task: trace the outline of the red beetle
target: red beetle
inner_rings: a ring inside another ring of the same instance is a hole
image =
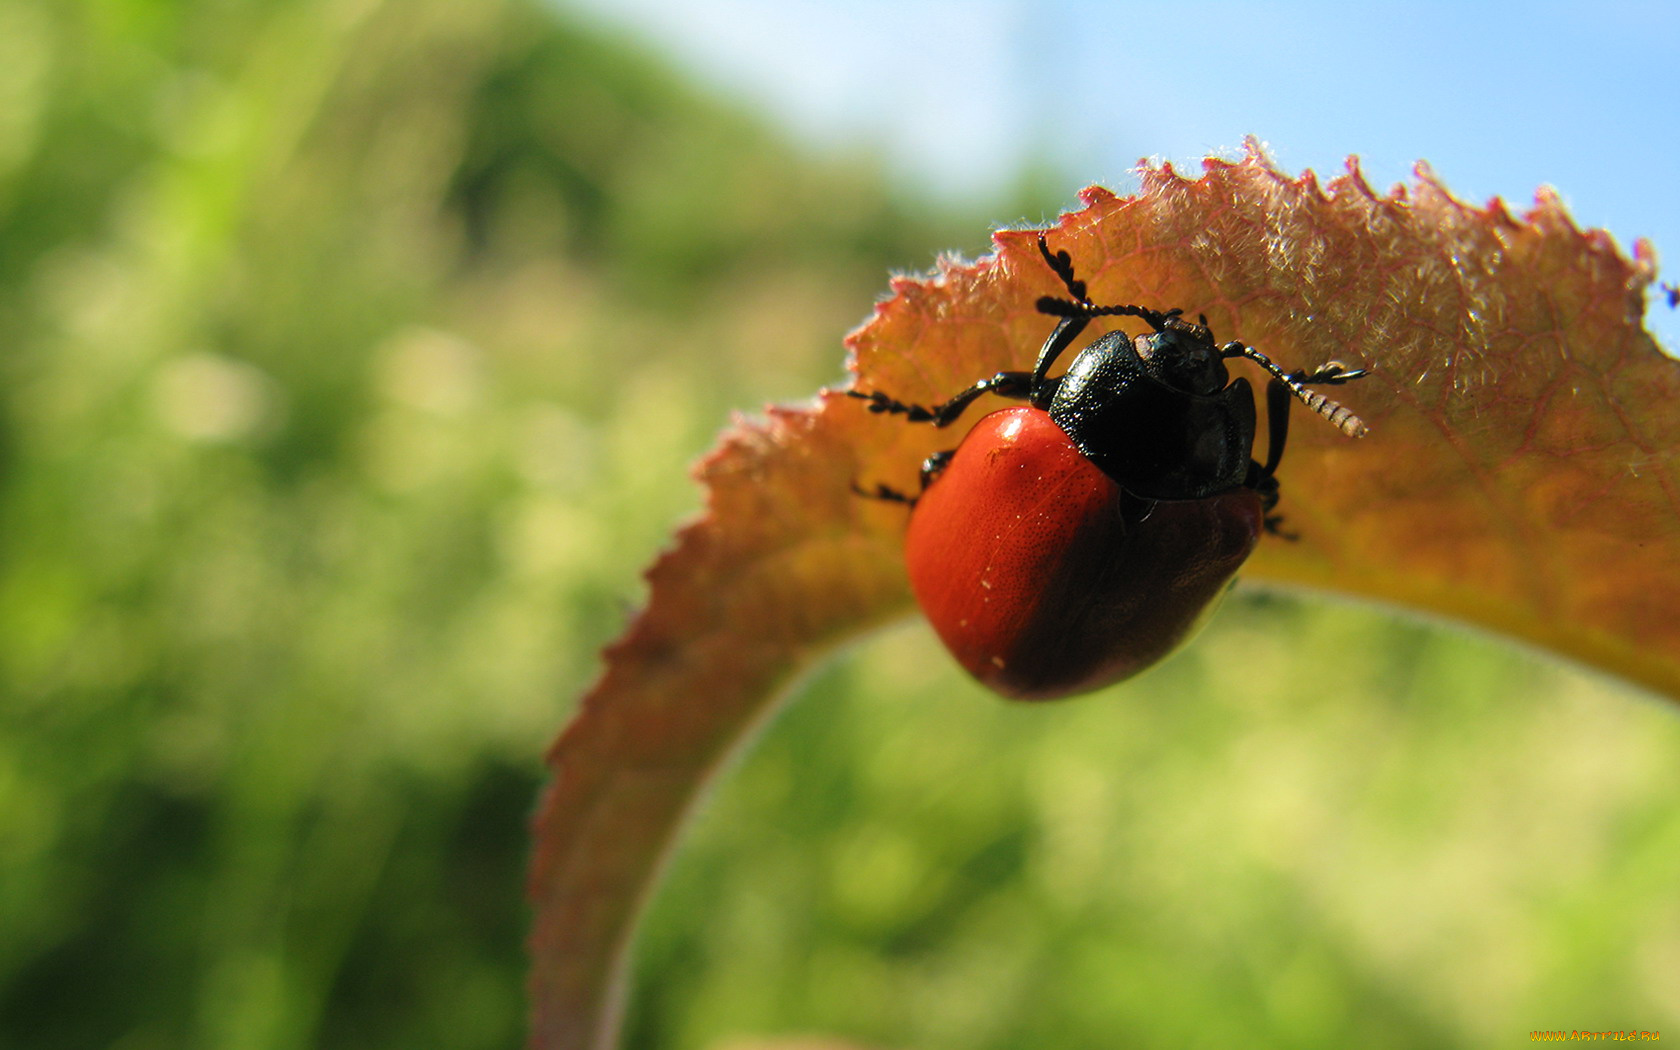
[[[1306,384],[1341,384],[1367,374],[1332,362],[1310,372],[1286,373],[1260,352],[1234,341],[1217,347],[1208,326],[1183,320],[1180,311],[1094,304],[1065,251],[1052,254],[1041,233],[1039,250],[1073,298],[1041,298],[1038,311],[1060,318],[1030,372],[999,372],[931,408],[903,403],[881,392],[853,391],[870,409],[946,428],[980,395],[992,393],[1029,402],[982,417],[954,451],[936,453],[923,463],[918,497],[882,486],[863,494],[912,506],[905,556],[912,588],[932,625],[961,665],[989,688],[1016,699],[1047,699],[1089,691],[1133,675],[1167,656],[1203,623],[1265,531],[1279,534],[1277,470],[1286,441],[1290,398],[1298,399],[1350,437],[1366,431],[1352,412],[1306,388]],[[1263,464],[1251,458],[1256,430],[1256,406],[1246,378],[1229,379],[1224,361],[1241,356],[1267,370],[1268,453]],[[1052,379],[1047,371],[1095,317],[1137,316],[1153,328],[1147,335],[1108,332],[1079,351],[1065,373]]]

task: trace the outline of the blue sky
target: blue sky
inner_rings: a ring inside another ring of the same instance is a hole
[[[1680,4],[1647,2],[1361,5],[1321,2],[1258,4],[1205,0],[1108,5],[1074,0],[849,0],[571,0],[594,19],[645,40],[698,77],[774,116],[811,145],[842,152],[862,148],[883,154],[900,177],[982,205],[998,196],[1034,154],[1069,172],[1068,204],[1078,186],[1095,181],[1124,192],[1139,157],[1167,157],[1191,172],[1208,152],[1234,152],[1251,132],[1267,143],[1281,167],[1335,173],[1352,152],[1379,189],[1408,178],[1414,161],[1423,157],[1458,195],[1478,203],[1498,194],[1520,210],[1542,183],[1556,187],[1581,225],[1607,228],[1626,250],[1640,236],[1655,243],[1672,280],[1680,265]],[[1680,317],[1664,306],[1652,310],[1651,325],[1670,347],[1680,347]],[[998,214],[999,222],[1041,217]]]

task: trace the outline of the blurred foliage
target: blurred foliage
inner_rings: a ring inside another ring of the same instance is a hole
[[[82,1047],[514,1046],[523,1032],[522,870],[540,753],[634,599],[633,576],[697,498],[683,472],[731,408],[800,396],[839,377],[838,335],[862,317],[888,269],[925,267],[933,245],[971,243],[979,227],[898,197],[868,159],[804,157],[753,118],[697,92],[637,50],[528,1],[0,2],[0,1024],[0,1046]],[[1003,707],[959,679],[922,631],[894,634],[820,677],[708,811],[649,927],[631,1039],[639,1046],[700,1047],[729,1034],[819,1029],[892,1047],[1152,1045],[1377,1045],[1477,1045],[1544,1025],[1679,1027],[1680,731],[1666,711],[1606,700],[1600,686],[1474,642],[1274,601],[1237,603],[1200,647],[1117,696],[1052,708]]]
[[[1666,706],[1637,702],[1616,686],[1480,638],[1395,621],[1375,609],[1329,608],[1256,594],[1228,604],[1197,643],[1156,670],[1095,697],[1046,705],[1002,703],[953,668],[925,623],[892,632],[816,678],[721,786],[677,858],[643,938],[631,1047],[711,1047],[723,1033],[828,1032],[879,1048],[990,1050],[1023,1047],[1482,1047],[1524,1044],[1534,1028],[1674,1029],[1680,1013],[1680,722]]]
[[[637,569],[697,498],[684,466],[735,405],[802,395],[840,375],[839,335],[863,316],[888,267],[925,266],[942,231],[895,201],[873,166],[808,163],[756,121],[694,92],[627,45],[573,29],[536,4],[426,2],[0,4],[0,546],[0,1045],[47,1047],[509,1046],[522,1034],[525,821],[539,782],[538,756],[623,618]]]

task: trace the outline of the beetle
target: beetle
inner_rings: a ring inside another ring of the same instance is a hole
[[[1277,473],[1287,439],[1291,400],[1300,401],[1348,437],[1362,436],[1367,428],[1352,412],[1307,386],[1344,384],[1368,374],[1332,361],[1310,371],[1286,372],[1262,353],[1238,341],[1217,345],[1204,317],[1192,324],[1181,311],[1092,302],[1066,251],[1053,252],[1040,232],[1038,250],[1070,295],[1038,299],[1037,311],[1058,318],[1031,371],[1002,371],[931,407],[905,403],[879,391],[849,390],[872,411],[948,428],[985,393],[1027,402],[981,418],[956,448],[926,458],[915,496],[879,484],[858,494],[910,506],[904,553],[912,591],[943,643],[970,674],[1001,695],[1018,699],[1050,699],[1086,692],[1129,677],[1160,661],[1192,636],[1215,608],[1264,532],[1282,536]],[[1268,450],[1264,462],[1253,459],[1257,411],[1249,382],[1229,376],[1225,361],[1243,357],[1267,372]],[[1095,318],[1136,316],[1152,329],[1138,336],[1110,330],[1080,349],[1060,376],[1048,372]]]

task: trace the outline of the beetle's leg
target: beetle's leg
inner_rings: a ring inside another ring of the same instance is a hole
[[[919,475],[921,488],[924,492],[938,477],[946,468],[955,454],[955,449],[933,453],[924,460],[920,468]]]
[[[867,392],[855,389],[845,391],[849,396],[870,402],[867,408],[871,413],[904,414],[910,422],[928,422],[936,418],[933,410],[917,405],[903,403],[880,391]]]
[[[854,480],[851,484],[852,492],[863,498],[900,503],[912,508],[917,504],[919,498],[879,483],[872,490],[863,488]],[[922,463],[919,474],[920,490],[924,492],[945,469],[955,454],[955,449],[932,453]]]
[[[1033,377],[1031,373],[1016,371],[1002,371],[987,379],[979,381],[933,409],[933,421],[936,427],[944,427],[955,421],[970,404],[981,396],[988,393],[1015,399],[1026,399],[1032,394]]]
[[[851,484],[852,491],[860,497],[888,502],[901,503],[913,508],[918,499],[884,484],[877,484],[872,490],[863,488],[854,480]]]
[[[1298,540],[1298,535],[1282,528],[1283,516],[1273,512],[1280,499],[1280,485],[1276,476],[1287,443],[1291,398],[1299,398],[1347,434],[1357,436],[1364,433],[1364,425],[1345,408],[1303,388],[1308,383],[1334,385],[1348,382],[1368,374],[1365,370],[1349,370],[1339,362],[1328,362],[1316,369],[1285,374],[1262,354],[1234,341],[1221,349],[1224,357],[1245,357],[1255,361],[1275,375],[1268,384],[1266,396],[1268,435],[1267,459],[1263,464],[1252,460],[1245,483],[1262,497],[1263,527],[1267,533],[1292,542]]]
[[[1021,400],[1030,396],[1032,375],[1026,372],[1006,371],[977,382],[946,401],[930,408],[901,402],[881,392],[847,391],[849,396],[869,401],[868,410],[875,413],[902,414],[911,422],[930,422],[939,427],[947,426],[956,420],[969,404],[987,392]]]
[[[1155,508],[1157,501],[1136,495],[1128,489],[1122,488],[1119,503],[1119,509],[1122,520],[1128,527],[1135,527],[1145,522]]]
[[[1291,541],[1298,539],[1296,534],[1285,532],[1281,526],[1283,516],[1273,512],[1280,500],[1280,484],[1276,476],[1287,441],[1291,403],[1293,392],[1284,382],[1275,379],[1268,383],[1266,401],[1268,436],[1267,458],[1264,464],[1251,460],[1245,485],[1256,491],[1262,500],[1263,526],[1266,533]]]
[[[1067,349],[1089,324],[1089,317],[1064,316],[1047,339],[1040,352],[1033,371],[1030,376],[1030,389],[1035,394],[1043,394],[1046,373],[1063,351]],[[1043,399],[1035,395],[1034,400],[1037,407],[1044,408],[1048,405],[1038,403]]]
[[[1292,541],[1299,538],[1296,534],[1286,532],[1281,528],[1282,516],[1272,513],[1279,500],[1280,485],[1276,477],[1287,443],[1291,398],[1298,397],[1301,384],[1312,383],[1335,385],[1359,378],[1367,374],[1366,370],[1349,370],[1339,362],[1331,361],[1310,372],[1300,371],[1272,379],[1267,385],[1266,400],[1268,435],[1267,457],[1263,464],[1252,459],[1245,484],[1259,493],[1263,501],[1264,527],[1267,533]],[[1257,352],[1234,342],[1224,347],[1224,356],[1256,358]],[[1320,398],[1320,402],[1358,422],[1347,410]],[[1333,421],[1337,422],[1334,412],[1327,413],[1314,407]]]
[[[1263,519],[1263,529],[1268,534],[1289,542],[1297,542],[1300,538],[1298,533],[1287,531],[1281,526],[1284,518],[1281,514],[1266,514]]]
[[[1297,541],[1300,537],[1296,533],[1285,531],[1282,526],[1284,516],[1274,512],[1279,500],[1280,485],[1275,476],[1261,476],[1262,465],[1252,460],[1250,467],[1251,487],[1255,488],[1262,501],[1262,525],[1265,533],[1291,542]]]
[[[1277,469],[1281,462],[1288,435],[1292,391],[1284,382],[1274,379],[1267,384],[1266,401],[1268,432],[1268,444],[1266,461],[1260,468],[1256,481],[1260,482],[1275,479]],[[1272,490],[1274,502],[1276,497],[1276,484],[1274,480]],[[1249,487],[1258,487],[1252,483]]]

